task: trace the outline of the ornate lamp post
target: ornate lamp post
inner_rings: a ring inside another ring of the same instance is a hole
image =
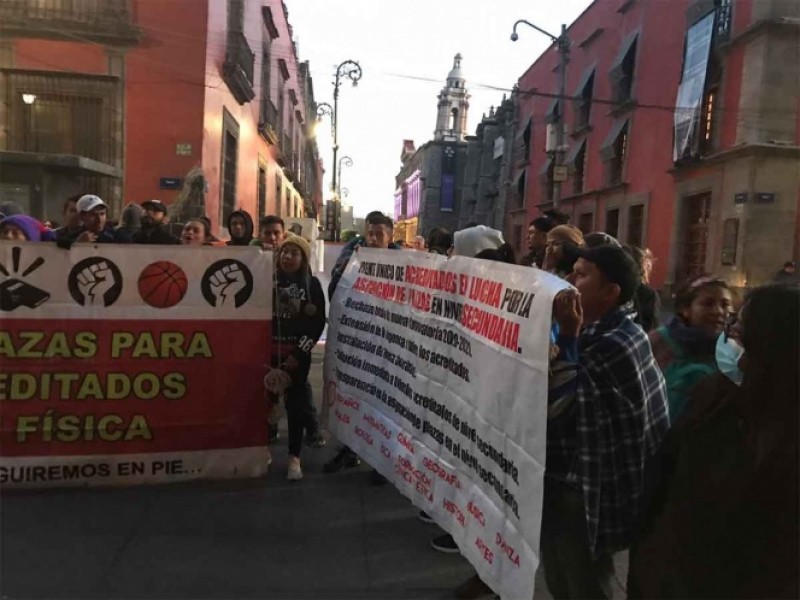
[[[342,166],[351,167],[353,166],[353,161],[351,157],[345,155],[340,158],[338,164],[338,180],[337,199],[341,199],[342,195],[342,189],[341,185],[342,175]]]
[[[339,147],[338,142],[338,102],[340,86],[345,78],[350,79],[354,88],[363,75],[362,69],[357,61],[348,59],[339,64],[336,68],[334,79],[334,100],[332,112],[333,144],[333,169],[331,189],[334,195],[333,201],[333,207],[335,211],[335,224],[333,234],[334,241],[340,241],[340,208],[338,179],[337,166],[340,172],[341,167],[337,161]],[[318,117],[329,113],[330,105],[323,103],[318,106]]]
[[[570,47],[570,41],[567,35],[567,26],[562,24],[560,36],[556,36],[525,20],[521,19],[515,22],[510,39],[516,42],[519,37],[516,31],[519,24],[525,24],[550,38],[556,45],[560,56],[559,73],[559,107],[554,124],[556,128],[556,145],[554,167],[563,167],[564,153],[564,116],[566,100],[566,81],[567,65],[569,61]],[[559,207],[562,181],[560,177],[554,177],[553,186],[553,204],[555,208]]]

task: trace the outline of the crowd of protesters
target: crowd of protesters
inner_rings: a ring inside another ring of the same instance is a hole
[[[477,224],[452,233],[440,227],[406,245],[394,241],[392,219],[376,211],[367,216],[365,233],[346,244],[332,270],[326,297],[332,302],[351,256],[362,247],[426,252],[524,265],[564,279],[572,285],[554,299],[551,341],[546,465],[541,536],[541,558],[548,587],[555,598],[610,598],[614,552],[630,549],[628,592],[630,598],[798,597],[798,333],[800,329],[800,289],[794,263],[787,262],[772,283],[741,296],[724,280],[704,275],[683,283],[674,294],[674,314],[662,320],[658,294],[648,285],[654,256],[646,249],[622,245],[606,232],[582,233],[559,211],[548,211],[530,223],[527,255],[518,261],[500,232]],[[302,479],[300,456],[304,433],[310,446],[323,446],[308,384],[311,352],[325,328],[326,299],[321,285],[309,268],[311,251],[308,241],[287,231],[280,217],[261,217],[257,233],[251,216],[235,210],[227,220],[228,242],[215,238],[208,218],[187,221],[179,239],[168,233],[166,205],[155,199],[127,208],[118,228],[108,224],[108,207],[98,196],[86,195],[65,201],[62,227],[50,228],[17,210],[0,218],[0,240],[52,241],[65,248],[77,243],[117,243],[258,246],[276,253],[273,366],[265,381],[271,403],[285,400],[290,460],[287,478]],[[323,468],[328,474],[359,465],[360,458],[344,446]],[[476,574],[455,592],[462,598],[479,597],[489,591]],[[459,552],[453,538],[445,534],[432,541],[437,551]],[[371,473],[373,484],[386,481],[376,472]]]

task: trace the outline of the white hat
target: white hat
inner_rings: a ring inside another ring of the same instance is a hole
[[[505,242],[501,232],[482,225],[478,225],[473,227],[459,231],[454,234],[454,255],[459,256],[473,257],[482,251],[488,249],[497,249]]]
[[[85,195],[80,198],[77,203],[77,210],[80,212],[89,212],[99,207],[103,207],[108,208],[107,204],[98,196],[89,194],[90,195]]]

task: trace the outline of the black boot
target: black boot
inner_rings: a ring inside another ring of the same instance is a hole
[[[359,466],[361,462],[359,458],[352,450],[345,446],[334,457],[323,466],[323,473],[334,473],[346,468],[351,468]]]

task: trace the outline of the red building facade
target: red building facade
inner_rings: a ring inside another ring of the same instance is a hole
[[[628,243],[650,248],[657,259],[653,276],[656,287],[670,286],[701,272],[716,273],[740,287],[764,282],[787,259],[797,256],[800,179],[798,132],[800,97],[800,66],[788,58],[798,50],[798,23],[792,19],[800,4],[768,0],[596,0],[567,30],[571,44],[565,100],[557,97],[559,55],[554,46],[542,55],[519,80],[515,172],[511,189],[518,191],[507,205],[506,229],[511,239],[553,201],[553,181],[558,175],[553,154],[546,152],[548,127],[563,110],[568,142],[563,154],[569,178],[562,185],[559,208],[572,216],[571,222],[586,232],[601,229]],[[688,86],[689,62],[704,53],[695,42],[703,25],[709,35],[695,111],[676,110],[678,89]],[[692,115],[680,156],[675,156],[675,121],[681,115]]]
[[[180,197],[183,179],[199,166],[205,179],[204,211],[218,230],[232,210],[242,208],[253,215],[314,216],[320,204],[322,171],[313,131],[316,109],[308,64],[299,62],[285,5],[279,0],[177,0],[157,2],[133,0],[30,2],[26,0],[0,0],[0,76],[9,92],[0,115],[0,156],[3,160],[0,185],[15,192],[34,216],[57,218],[63,198],[79,191],[98,191],[117,211],[124,204],[158,198],[170,204]],[[22,97],[36,99],[25,108]]]

